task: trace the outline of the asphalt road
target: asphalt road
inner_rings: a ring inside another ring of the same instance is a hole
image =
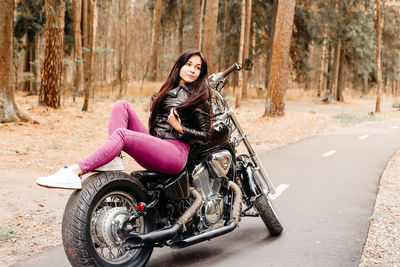
[[[373,210],[379,179],[389,159],[400,147],[400,120],[369,123],[311,137],[261,156],[261,160],[275,185],[286,190],[273,202],[285,229],[280,237],[271,237],[260,218],[244,218],[236,230],[228,234],[182,250],[173,250],[169,248],[156,248],[147,266],[284,266],[358,266],[363,246],[366,240],[369,224],[369,219]],[[61,246],[57,246],[13,266],[49,266],[70,266]]]

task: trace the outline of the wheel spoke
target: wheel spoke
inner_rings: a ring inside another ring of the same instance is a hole
[[[127,251],[122,245],[118,246],[115,246],[121,239],[124,240],[124,238],[116,227],[111,226],[111,222],[116,219],[121,220],[127,220],[131,214],[135,213],[137,209],[136,201],[128,194],[124,192],[111,192],[98,202],[97,206],[94,209],[91,221],[90,233],[93,244],[98,255],[106,261],[112,264],[121,264],[126,262],[135,256],[135,250],[131,250]],[[138,233],[143,232],[143,217],[136,220],[134,225],[132,225],[133,229]]]

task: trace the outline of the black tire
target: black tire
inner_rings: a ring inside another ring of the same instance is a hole
[[[114,226],[107,227],[107,231],[100,227],[109,224],[105,223],[120,217],[124,221],[138,202],[147,201],[147,193],[143,185],[130,175],[122,172],[102,172],[93,175],[84,180],[82,190],[78,190],[72,193],[64,211],[62,226],[62,236],[64,248],[67,256],[72,266],[144,266],[147,262],[152,254],[153,248],[142,248],[135,250],[126,251],[122,249],[122,245],[109,246],[105,240],[117,240],[111,238],[116,236]],[[151,213],[147,213],[147,215],[138,219],[135,224],[139,228],[141,233],[147,233],[155,229],[155,216]],[[115,251],[118,258],[111,259]],[[118,235],[119,241],[125,237]]]
[[[238,156],[237,159],[239,170],[243,175],[242,179],[240,173],[238,177],[241,184],[243,184],[243,192],[247,199],[257,196],[254,203],[245,203],[248,205],[253,204],[255,208],[258,212],[264,223],[270,232],[272,236],[276,236],[280,235],[283,230],[283,228],[274,209],[271,201],[265,191],[259,177],[249,156],[244,154]]]
[[[268,196],[264,193],[258,197],[255,201],[254,204],[255,208],[258,212],[264,223],[270,232],[272,236],[276,236],[280,235],[283,230],[283,228],[274,209],[271,201]]]

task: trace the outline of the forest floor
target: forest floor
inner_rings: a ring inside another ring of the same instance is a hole
[[[0,186],[0,266],[8,266],[22,259],[33,255],[47,248],[61,243],[61,224],[63,211],[71,190],[51,190],[40,187],[35,184],[36,177],[53,173],[60,167],[74,163],[84,157],[104,141],[107,136],[107,126],[110,110],[115,99],[109,96],[97,96],[94,103],[90,102],[89,112],[81,112],[82,98],[77,98],[76,102],[72,102],[72,98],[66,98],[61,109],[56,110],[38,105],[36,96],[26,96],[16,93],[16,101],[19,108],[38,122],[37,124],[19,122],[15,123],[0,124],[0,159],[1,165]],[[316,134],[356,124],[395,118],[399,118],[400,113],[391,107],[393,100],[383,96],[380,114],[371,114],[375,106],[375,100],[373,96],[361,98],[355,95],[345,94],[346,102],[327,105],[317,98],[293,91],[287,94],[286,116],[279,118],[262,117],[264,110],[264,99],[250,99],[242,102],[242,108],[234,109],[242,126],[249,135],[250,142],[259,155]],[[366,266],[385,266],[400,262],[400,245],[397,237],[400,230],[400,222],[399,217],[400,201],[399,197],[400,185],[398,178],[400,171],[400,152],[391,159],[382,177],[376,205],[371,221],[370,232],[362,258],[362,264]],[[149,110],[149,97],[128,96],[124,98],[132,103],[142,120],[146,123]],[[126,156],[123,160],[128,171],[140,168],[132,159]]]

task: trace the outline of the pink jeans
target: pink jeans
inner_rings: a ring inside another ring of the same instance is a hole
[[[124,151],[136,160],[144,168],[152,171],[170,174],[175,174],[180,172],[186,164],[189,151],[189,145],[178,140],[166,139],[162,139],[152,136],[141,121],[129,102],[121,100],[115,103],[112,110],[108,128],[109,138],[98,148],[87,157],[77,163],[82,170],[82,174],[87,173],[109,162],[121,153],[121,151]]]

